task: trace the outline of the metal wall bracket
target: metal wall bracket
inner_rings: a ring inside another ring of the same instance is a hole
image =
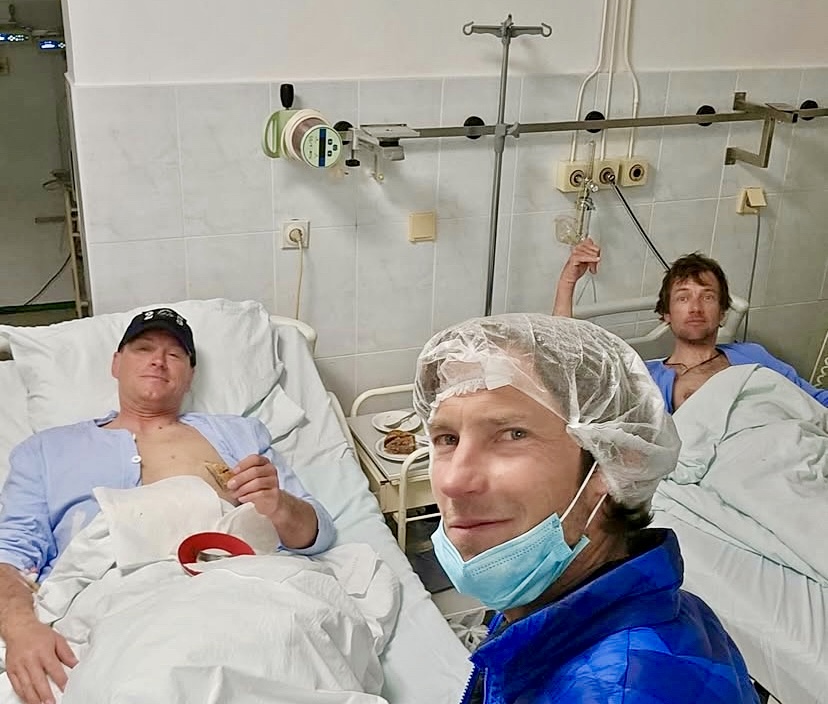
[[[775,124],[775,120],[771,118],[766,118],[763,125],[763,129],[758,153],[754,153],[744,149],[735,147],[727,147],[725,154],[725,165],[732,165],[740,161],[763,168],[768,166]]]
[[[828,115],[828,110],[824,108],[797,108],[786,103],[768,103],[760,105],[747,102],[745,92],[735,92],[734,97],[734,110],[743,112],[747,115],[753,115],[764,121],[759,151],[755,153],[739,148],[731,147],[726,148],[725,165],[732,165],[739,161],[764,168],[768,167],[771,146],[776,122],[782,122],[792,124],[797,123],[800,117],[806,119]]]
[[[404,124],[382,124],[380,125],[363,125],[358,128],[351,128],[345,141],[351,144],[351,159],[355,159],[358,151],[367,151],[373,158],[373,167],[372,174],[375,179],[380,182],[384,180],[384,163],[388,161],[400,161],[405,159],[404,149],[400,143],[401,138],[415,138],[420,136],[420,133]]]
[[[786,103],[769,103],[762,105],[747,102],[745,92],[735,92],[734,97],[733,109],[757,116],[763,119],[763,129],[760,141],[759,151],[755,153],[737,147],[727,147],[725,155],[725,165],[732,165],[739,161],[763,168],[768,166],[776,121],[792,124],[797,123],[800,110]]]

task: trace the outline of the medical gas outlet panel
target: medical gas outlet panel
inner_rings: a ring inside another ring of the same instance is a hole
[[[647,183],[650,171],[650,166],[647,160],[641,157],[597,159],[593,162],[585,161],[558,161],[556,168],[556,188],[563,192],[579,192],[583,187],[584,181],[591,172],[592,182],[599,188],[611,188],[614,182],[623,187],[642,186]]]

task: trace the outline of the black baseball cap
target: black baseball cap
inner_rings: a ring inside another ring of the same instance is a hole
[[[171,308],[158,308],[140,313],[134,317],[128,326],[118,346],[118,351],[122,350],[125,345],[146,331],[156,329],[168,332],[178,341],[189,356],[191,367],[196,367],[196,354],[192,331],[185,318]]]

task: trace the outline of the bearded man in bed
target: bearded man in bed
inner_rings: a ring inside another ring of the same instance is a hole
[[[714,260],[697,252],[678,258],[664,275],[655,311],[670,327],[675,339],[674,351],[667,359],[647,361],[647,366],[662,394],[668,411],[673,412],[716,373],[731,366],[746,364],[758,364],[784,376],[828,408],[828,390],[819,390],[800,377],[791,366],[773,356],[760,344],[743,342],[717,344],[717,334],[731,305],[727,279],[720,265]],[[559,278],[553,310],[554,315],[573,317],[573,299],[575,286],[588,270],[595,275],[600,261],[600,247],[588,237],[573,248]]]
[[[113,357],[111,371],[118,384],[119,409],[102,418],[39,432],[16,447],[10,455],[11,470],[0,500],[0,633],[6,644],[6,669],[17,695],[28,704],[53,701],[47,676],[63,689],[67,680],[63,665],[74,666],[77,660],[65,639],[35,617],[31,588],[21,573],[42,582],[74,535],[101,510],[92,494],[95,487],[126,489],[176,476],[191,475],[202,477],[224,499],[234,503],[250,503],[274,525],[282,548],[297,554],[317,554],[331,546],[335,533],[331,516],[304,488],[292,469],[270,448],[271,436],[260,420],[235,416],[180,412],[196,370],[196,351],[191,328],[181,315],[167,307],[142,312],[130,322]],[[227,465],[234,476],[226,483],[207,469],[211,465]]]
[[[651,500],[660,480],[675,468],[680,446],[677,429],[642,361],[624,341],[592,323],[547,315],[507,314],[458,323],[434,336],[418,357],[413,406],[423,419],[431,439],[431,485],[442,519],[432,538],[436,556],[456,588],[497,611],[488,636],[471,657],[475,666],[463,704],[562,704],[623,701],[627,704],[757,704],[757,699],[740,652],[709,607],[699,598],[682,590],[683,564],[676,535],[669,529],[649,529]]]

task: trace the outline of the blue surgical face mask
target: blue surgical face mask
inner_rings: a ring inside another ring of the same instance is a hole
[[[595,462],[569,506],[560,518],[553,514],[530,530],[502,544],[492,547],[465,562],[445,534],[442,520],[432,537],[436,557],[458,592],[475,597],[488,607],[500,611],[527,604],[535,600],[560,577],[571,563],[590,541],[584,534],[572,548],[565,541],[562,524],[584,490],[596,467]],[[588,519],[585,528],[592,521],[605,497],[595,507]]]

